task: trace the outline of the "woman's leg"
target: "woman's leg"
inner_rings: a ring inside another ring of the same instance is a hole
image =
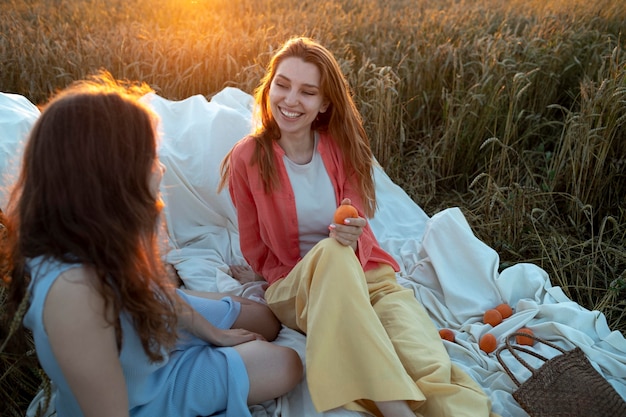
[[[307,379],[313,403],[319,412],[342,406],[356,410],[374,409],[372,401],[378,402],[411,400],[414,407],[425,398],[405,371],[385,330],[378,319],[370,303],[367,286],[362,268],[352,249],[341,245],[333,239],[323,239],[298,264],[286,278],[270,286],[266,292],[266,300],[279,319],[286,325],[307,334],[306,347],[306,367]],[[359,401],[358,407],[353,401]]]
[[[220,293],[199,291],[183,289],[185,290],[181,290],[190,295],[208,299],[219,300],[227,296],[241,304],[241,311],[237,319],[231,327],[245,329],[261,334],[266,340],[271,341],[275,340],[281,328],[281,323],[272,312],[269,307],[261,303],[242,297]]]
[[[372,304],[376,313],[387,332],[402,363],[410,376],[416,383],[428,400],[418,410],[426,416],[447,416],[462,417],[489,416],[491,407],[489,399],[476,382],[458,367],[452,363],[434,324],[424,308],[417,300],[412,290],[403,287],[397,283],[394,272],[389,266],[383,266],[366,274]]]
[[[290,391],[301,381],[303,374],[303,365],[298,355],[293,349],[261,341],[253,341],[233,347],[241,355],[247,370],[250,383],[250,388],[248,398],[248,404],[258,404],[268,400],[276,398]]]

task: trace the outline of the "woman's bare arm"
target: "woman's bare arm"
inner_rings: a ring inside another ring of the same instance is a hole
[[[125,417],[129,416],[127,391],[125,380],[119,359],[114,327],[105,320],[104,311],[104,300],[93,284],[94,276],[91,270],[82,267],[68,270],[55,281],[48,293],[43,314],[44,326],[48,335],[52,350],[67,381],[82,410],[85,417]]]
[[[241,304],[241,311],[232,328],[245,329],[261,335],[268,341],[272,341],[276,339],[282,327],[281,323],[272,312],[267,305],[255,301],[244,297],[221,293],[213,292],[198,291],[183,289],[184,292],[191,295],[204,298],[218,300],[227,296]]]
[[[249,330],[241,328],[225,329],[220,329],[214,326],[181,299],[179,299],[178,311],[179,325],[184,329],[196,336],[217,346],[234,346],[246,342],[254,340],[265,340],[264,336]]]

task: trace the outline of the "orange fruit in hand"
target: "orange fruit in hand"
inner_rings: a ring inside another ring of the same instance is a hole
[[[496,349],[497,345],[497,341],[494,335],[489,333],[487,333],[481,337],[479,341],[479,345],[480,349],[487,353],[491,353],[492,352]]]
[[[491,325],[494,327],[501,323],[503,320],[501,313],[498,310],[494,309],[489,309],[484,313],[483,318],[483,322]]]
[[[516,338],[516,343],[523,345],[533,346],[535,341],[533,338],[517,335]],[[533,331],[529,328],[525,327],[521,327],[517,332],[519,333],[523,333],[531,335],[531,336],[534,335]]]
[[[504,303],[495,307],[495,309],[499,311],[501,314],[503,320],[509,318],[513,313],[512,309],[508,304]]]
[[[441,339],[446,340],[453,342],[455,341],[455,336],[453,331],[449,329],[445,328],[439,330],[439,334],[441,338]]]
[[[335,224],[344,224],[345,219],[350,218],[357,218],[359,217],[357,209],[353,206],[349,204],[343,204],[336,208],[333,218]]]

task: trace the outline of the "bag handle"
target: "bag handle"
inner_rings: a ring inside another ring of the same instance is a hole
[[[511,338],[517,336],[528,337],[545,344],[559,351],[564,354],[567,351],[553,343],[529,333],[520,332],[516,332],[507,336],[505,340],[505,346],[500,347],[496,352],[496,356],[505,371],[517,386],[522,386],[518,379],[514,375],[508,366],[506,365],[501,357],[501,352],[506,349],[512,354],[512,356],[531,372],[533,376],[537,374],[537,368],[532,367],[529,363],[522,359],[518,352],[523,352],[535,357],[547,363],[548,359],[538,353],[526,348],[516,345],[511,345]]]

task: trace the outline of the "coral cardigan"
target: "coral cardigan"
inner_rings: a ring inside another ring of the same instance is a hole
[[[270,194],[264,193],[264,186],[256,165],[250,163],[255,147],[255,140],[251,135],[236,143],[232,151],[230,162],[229,191],[237,212],[241,252],[254,271],[262,275],[270,285],[287,275],[300,259],[298,221],[294,194],[283,161],[284,151],[275,141],[273,145],[274,155],[280,186]],[[362,210],[362,200],[346,177],[340,150],[327,132],[320,132],[317,147],[334,188],[337,205],[345,198],[349,198],[361,217],[365,217]],[[399,271],[399,266],[392,256],[381,248],[368,223],[358,241],[356,254],[365,271],[375,268],[381,263],[390,265],[395,271]]]

